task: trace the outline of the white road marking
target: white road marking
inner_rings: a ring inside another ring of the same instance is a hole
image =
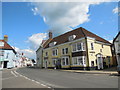
[[[26,78],[24,79],[30,80],[36,83],[48,88],[53,88],[51,87],[50,87],[44,84],[42,84],[39,82],[31,79],[25,76],[18,73],[18,72],[15,71],[13,72],[20,76]]]
[[[41,84],[42,86],[46,86],[47,85]]]
[[[52,87],[47,87],[50,88]]]
[[[12,74],[16,77],[18,77],[12,70],[11,73]]]

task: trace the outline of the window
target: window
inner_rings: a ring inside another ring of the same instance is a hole
[[[85,50],[85,43],[82,43],[83,50]]]
[[[77,65],[77,57],[74,57],[73,60],[73,65]]]
[[[62,58],[62,65],[65,65],[65,58]]]
[[[69,57],[62,57],[62,65],[69,65]]]
[[[72,49],[74,53],[76,51],[81,51],[85,50],[85,43],[79,43],[81,42],[77,43],[76,43],[72,45]]]
[[[101,45],[103,49],[104,47],[103,43],[102,45]]]
[[[55,46],[57,43],[58,42],[53,42],[49,44],[49,47]]]
[[[83,58],[82,57],[78,57],[78,63],[79,65],[83,65]]]
[[[81,50],[82,48],[82,47],[81,43],[77,43],[77,50]]]
[[[102,49],[100,49],[100,52],[102,52]]]
[[[48,52],[47,53],[46,51],[45,56],[48,56]]]
[[[75,39],[76,37],[76,35],[72,35],[70,36],[69,37],[69,41],[71,41]]]
[[[6,58],[7,59],[8,59],[9,53],[7,53]]]
[[[4,42],[0,41],[0,46],[4,46]]]
[[[64,54],[68,54],[68,48],[63,48],[62,51],[63,56]]]
[[[57,59],[52,59],[52,65],[55,66],[57,61]]]
[[[72,45],[73,51],[76,51],[76,44],[74,44]]]
[[[58,54],[58,49],[53,49],[52,51],[52,55],[55,56],[59,55]]]
[[[86,63],[85,60],[85,56],[81,56],[79,57],[73,57],[72,61],[73,65],[82,65],[83,66],[84,65],[85,67]]]
[[[91,65],[93,68],[94,64],[94,61],[91,61]]]
[[[94,50],[93,43],[91,43],[91,50]]]
[[[2,50],[0,50],[0,56],[4,56],[4,51]]]

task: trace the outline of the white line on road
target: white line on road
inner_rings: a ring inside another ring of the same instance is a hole
[[[41,84],[42,86],[46,86],[47,85]]]
[[[12,70],[11,73],[12,74],[16,77],[18,77]]]
[[[42,84],[39,82],[31,79],[25,76],[18,73],[18,72],[15,71],[13,72],[20,76],[26,78],[24,79],[30,80],[36,83],[48,88],[53,88],[44,84]]]

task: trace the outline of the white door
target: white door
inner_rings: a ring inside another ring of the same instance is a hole
[[[47,61],[46,59],[44,63],[45,67],[46,69],[47,67]]]
[[[102,57],[98,57],[97,59],[98,69],[103,69],[103,61]]]

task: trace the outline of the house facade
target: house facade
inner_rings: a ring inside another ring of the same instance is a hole
[[[119,74],[120,72],[120,30],[119,32],[116,37],[115,37],[113,41],[114,49],[115,53],[114,51],[115,57],[115,59],[117,59],[118,68]]]
[[[37,50],[36,51],[36,55],[37,67],[39,68],[43,68],[43,62],[44,64],[43,59],[43,50],[46,46],[52,39],[52,34],[53,33],[49,32],[49,39],[47,40],[43,40],[41,44]]]
[[[44,47],[43,52],[43,68],[56,68],[73,69],[103,69],[109,67],[111,67],[113,65],[111,49],[111,43],[104,39],[92,33],[81,27],[76,29],[61,35],[51,39],[51,41]]]
[[[0,40],[0,69],[7,68],[12,68],[16,66],[16,53],[14,49],[7,43],[8,39],[7,40],[8,36],[6,34],[4,37],[4,40]]]

